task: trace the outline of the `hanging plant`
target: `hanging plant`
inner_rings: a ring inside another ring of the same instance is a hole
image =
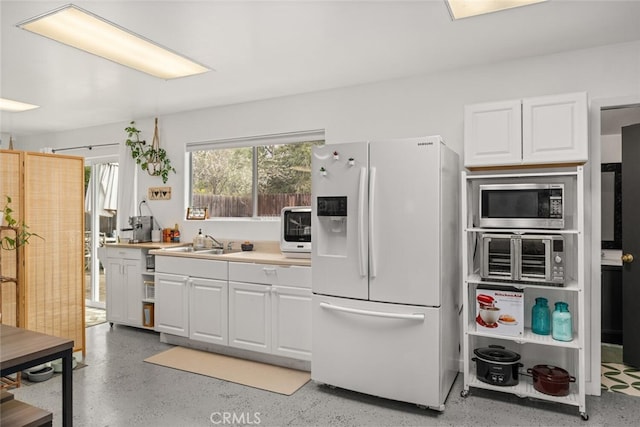
[[[128,136],[125,144],[130,148],[132,157],[142,170],[146,171],[152,176],[160,176],[165,184],[166,183],[170,172],[176,173],[175,169],[172,165],[165,150],[159,147],[158,128],[158,120],[156,117],[155,122],[154,134],[151,146],[147,146],[146,141],[140,139],[140,133],[142,132],[135,127],[135,122],[131,121],[129,126],[125,128]]]
[[[21,246],[29,243],[29,239],[34,236],[43,239],[38,234],[29,232],[28,227],[23,221],[19,221],[12,217],[13,210],[10,206],[12,201],[11,197],[6,196],[6,202],[2,212],[2,218],[6,226],[16,231],[15,237],[7,236],[0,238],[0,248],[7,250],[14,250]]]

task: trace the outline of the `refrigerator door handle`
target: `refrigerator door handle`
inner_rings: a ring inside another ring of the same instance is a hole
[[[369,244],[370,278],[375,278],[377,274],[376,264],[375,235],[374,233],[375,227],[374,221],[375,217],[374,213],[375,207],[375,196],[376,174],[376,167],[370,167],[369,194]]]
[[[366,233],[364,229],[364,223],[365,215],[364,210],[365,198],[367,175],[366,168],[361,168],[360,175],[358,201],[358,244],[359,264],[360,276],[365,277],[367,273],[367,266],[366,264],[367,260],[365,251],[367,247],[366,242]]]
[[[339,306],[331,304],[325,302],[321,302],[319,307],[326,309],[360,315],[376,317],[396,319],[407,320],[414,320],[425,321],[425,315],[420,313],[405,314],[401,313],[394,313],[382,312],[358,309]]]

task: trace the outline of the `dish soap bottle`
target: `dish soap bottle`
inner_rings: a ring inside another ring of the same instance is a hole
[[[180,241],[180,233],[179,228],[177,223],[176,222],[172,237],[173,242],[175,243],[179,243]]]
[[[572,319],[571,314],[568,309],[568,304],[565,302],[555,302],[555,309],[552,315],[552,338],[561,341],[572,341]]]
[[[551,324],[550,319],[551,315],[550,310],[548,306],[548,300],[543,297],[539,297],[535,299],[536,303],[532,308],[532,332],[539,335],[549,335],[551,332]]]
[[[203,234],[201,229],[199,229],[199,232],[197,236],[195,237],[193,246],[195,247],[193,248],[201,249],[205,247],[205,238]]]

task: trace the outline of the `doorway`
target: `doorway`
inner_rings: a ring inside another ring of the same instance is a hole
[[[117,226],[117,199],[118,165],[116,159],[103,158],[99,159],[88,159],[85,164],[85,304],[88,313],[93,313],[92,309],[106,309],[106,289],[105,272],[99,257],[99,248],[108,243],[115,242]]]
[[[623,363],[624,344],[640,340],[640,331],[637,336],[628,323],[625,328],[624,316],[629,315],[630,307],[623,291],[624,274],[629,275],[629,265],[622,265],[623,250],[628,251],[623,237],[638,233],[635,224],[627,218],[623,221],[622,209],[623,191],[621,167],[626,161],[628,173],[630,159],[623,157],[623,151],[627,157],[637,151],[629,151],[627,138],[627,151],[623,149],[622,128],[640,122],[640,102],[634,104],[603,106],[600,112],[601,125],[600,130],[600,143],[602,171],[601,190],[601,217],[602,225],[601,232],[602,246],[601,275],[602,279],[601,290],[601,337],[602,341],[601,352],[602,363]],[[640,362],[634,359],[632,363],[627,350],[624,361],[640,368]],[[627,175],[626,187],[631,184]]]

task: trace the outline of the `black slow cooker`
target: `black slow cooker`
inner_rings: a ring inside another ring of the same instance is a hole
[[[521,357],[518,353],[505,349],[505,347],[497,345],[490,345],[487,347],[474,349],[474,354],[477,356],[471,359],[476,362],[476,374],[479,381],[498,386],[512,386],[518,384],[518,369],[523,366],[519,361]]]

